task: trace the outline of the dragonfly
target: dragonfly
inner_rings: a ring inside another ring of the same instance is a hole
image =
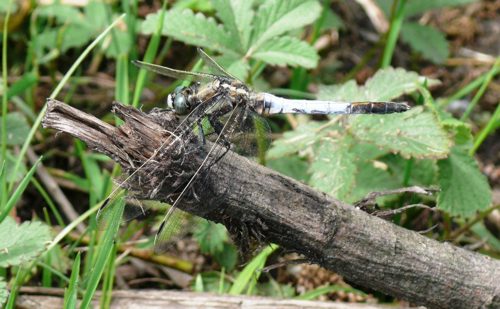
[[[195,72],[184,71],[136,60],[132,63],[142,69],[175,79],[193,82],[188,86],[180,86],[167,96],[166,104],[167,108],[184,118],[174,134],[182,141],[185,134],[196,134],[200,145],[205,145],[208,138],[213,144],[201,164],[181,190],[164,217],[155,236],[155,252],[163,252],[164,244],[170,238],[172,231],[177,229],[180,220],[175,219],[179,204],[189,188],[204,169],[208,169],[215,164],[231,150],[246,154],[255,154],[258,142],[254,141],[259,131],[266,135],[270,128],[262,116],[282,114],[335,115],[364,114],[382,114],[401,113],[411,109],[406,102],[342,102],[319,100],[288,99],[264,92],[258,92],[253,90],[243,82],[228,72],[203,50],[198,48],[198,53],[200,57],[213,73]],[[142,166],[154,159],[154,153]]]

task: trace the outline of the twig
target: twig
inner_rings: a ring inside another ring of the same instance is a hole
[[[351,282],[430,308],[500,308],[500,262],[483,255],[465,250],[446,243],[441,243],[368,214],[317,191],[299,182],[252,162],[233,153],[229,153],[216,163],[201,181],[194,183],[190,194],[178,205],[181,209],[214,221],[223,223],[232,231],[254,235],[288,250],[295,251],[309,260],[336,272]],[[115,128],[62,103],[51,102],[44,123],[46,127],[58,128],[86,141],[90,146],[110,155],[127,170],[132,170],[130,165],[144,162],[169,136],[164,133],[177,126],[179,121],[157,111],[150,114],[145,114],[130,107],[115,104],[113,110],[125,121],[121,127]],[[182,187],[204,159],[203,152],[183,153],[182,158],[183,166],[175,157],[180,155],[174,147],[167,153],[162,153],[140,171],[136,171],[136,176],[129,185],[138,191],[138,198],[153,198],[166,201],[175,193],[171,188]],[[184,140],[183,147],[200,148],[197,138]],[[429,194],[434,191],[413,188],[405,191]]]

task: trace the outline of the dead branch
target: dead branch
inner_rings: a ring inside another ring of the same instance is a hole
[[[195,181],[181,208],[194,214],[226,225],[231,230],[254,235],[304,255],[307,259],[342,275],[351,282],[430,308],[500,308],[500,262],[483,255],[465,250],[447,243],[441,243],[372,216],[296,181],[252,162],[233,153],[229,153],[220,160],[203,181]],[[141,198],[153,198],[169,202],[187,181],[202,161],[204,153],[189,146],[196,141],[187,140],[180,142],[169,134],[178,124],[177,119],[169,113],[158,111],[146,114],[129,107],[114,103],[113,112],[126,122],[118,129],[61,102],[49,101],[48,111],[43,123],[45,127],[52,128],[68,133],[85,141],[90,147],[111,157],[127,171],[132,171],[156,154],[132,179],[132,187]],[[234,183],[228,188],[226,179],[230,179]]]
[[[125,309],[172,308],[182,309],[193,308],[232,309],[250,309],[254,308],[259,309],[266,308],[299,309],[397,309],[402,307],[391,307],[380,305],[368,304],[346,303],[281,299],[266,297],[249,296],[239,295],[240,296],[219,295],[208,293],[185,292],[175,291],[143,290],[114,290],[112,293],[112,301],[109,308],[116,309]],[[22,294],[17,299],[16,304],[18,308],[27,309],[50,308],[63,308],[64,301],[63,296],[64,291],[60,289],[53,289],[24,287],[20,289]],[[98,308],[101,293],[97,293],[96,298],[93,302],[94,308]]]

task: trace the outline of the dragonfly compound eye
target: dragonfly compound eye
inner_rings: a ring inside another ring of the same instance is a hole
[[[173,102],[173,106],[175,110],[175,112],[179,115],[184,115],[188,113],[188,106],[186,97],[183,94],[179,93],[177,94],[176,94],[174,99]]]

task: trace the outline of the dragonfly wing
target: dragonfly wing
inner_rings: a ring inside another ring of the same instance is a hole
[[[228,78],[238,80],[237,78],[228,72],[211,57],[202,49],[198,47],[197,51],[199,55],[203,60],[210,68],[216,75],[220,75]]]
[[[188,80],[203,81],[207,82],[215,79],[217,76],[208,73],[192,72],[174,69],[162,66],[144,62],[136,60],[132,60],[133,64],[142,69],[157,73],[158,74],[176,79],[184,80]]]
[[[154,252],[157,254],[161,254],[167,251],[173,244],[177,240],[182,237],[184,233],[188,228],[188,223],[191,216],[186,212],[182,211],[173,205],[168,211],[163,221],[162,221],[155,237],[154,248]]]
[[[111,221],[118,220],[121,222],[122,218],[117,218],[113,217],[113,213],[112,209],[117,206],[118,203],[125,203],[125,190],[120,190],[117,194],[104,200],[97,213],[96,218],[98,230],[104,231],[109,225]]]
[[[150,207],[132,196],[127,196],[124,189],[123,192],[118,196],[112,198],[108,198],[99,209],[96,218],[97,220],[98,230],[104,231],[109,224],[110,220],[114,220],[116,218],[111,218],[110,216],[112,208],[117,206],[115,204],[119,201],[123,201],[125,204],[123,213],[122,218],[118,218],[121,222],[126,223],[135,219],[144,218],[152,212]]]
[[[270,145],[270,133],[271,131],[267,121],[261,116],[247,108],[243,106],[237,108],[231,119],[223,120],[223,122],[229,121],[225,134],[225,135],[231,144],[231,150],[241,155],[249,157],[255,157],[263,159],[265,152]]]

